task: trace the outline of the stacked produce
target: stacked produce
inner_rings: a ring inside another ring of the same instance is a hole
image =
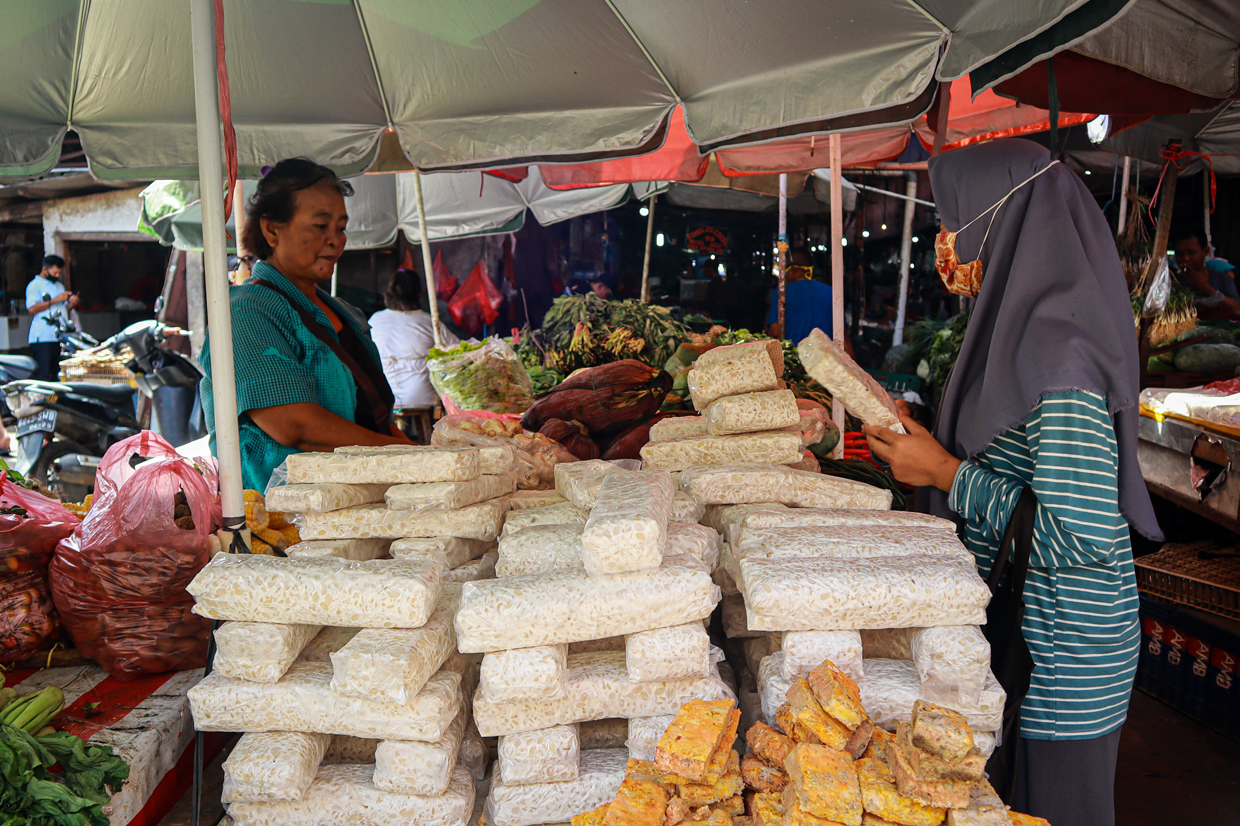
[[[610,800],[622,784],[629,752],[619,746],[642,730],[663,732],[669,716],[689,700],[730,700],[732,694],[718,671],[719,652],[712,648],[704,626],[719,598],[710,575],[719,553],[719,534],[694,522],[702,515],[698,504],[677,495],[669,473],[661,470],[635,471],[600,461],[557,465],[557,491],[566,501],[512,513],[499,546],[498,579],[466,584],[455,624],[460,651],[484,654],[473,711],[481,735],[500,737],[486,813],[489,826],[526,826],[564,821]],[[607,719],[620,717],[619,740],[607,738],[607,748],[589,748],[587,726],[617,730]]]
[[[215,670],[189,693],[197,729],[246,732],[225,765],[224,801],[235,824],[335,824],[351,822],[461,826],[474,812],[475,783],[485,763],[483,746],[472,726],[468,698],[476,680],[474,662],[456,653],[455,613],[461,599],[461,582],[484,575],[514,487],[510,451],[504,448],[349,448],[330,454],[297,454],[287,462],[287,484],[269,488],[267,504],[289,514],[300,525],[303,542],[288,548],[288,557],[218,554],[189,586],[198,615],[225,621],[218,631]]]

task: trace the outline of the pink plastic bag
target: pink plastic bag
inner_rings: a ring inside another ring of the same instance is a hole
[[[482,262],[479,262],[449,302],[449,310],[456,324],[472,336],[480,335],[484,326],[494,323],[499,318],[499,309],[503,302],[503,296],[487,274]]]
[[[175,458],[179,456],[175,448],[158,434],[145,430],[118,443],[107,450],[100,462],[96,476],[95,495],[97,499],[107,492],[116,492],[135,472],[134,457],[149,458]]]
[[[116,491],[105,490],[74,535],[60,543],[50,566],[52,594],[63,623],[81,654],[98,662],[110,675],[123,678],[205,666],[210,622],[191,613],[193,601],[184,589],[208,560],[215,497],[202,473],[186,458],[167,458],[146,462],[132,472]]]
[[[432,266],[435,290],[438,298],[445,301],[449,300],[457,290],[456,277],[443,262],[443,254],[442,250],[437,253]]]

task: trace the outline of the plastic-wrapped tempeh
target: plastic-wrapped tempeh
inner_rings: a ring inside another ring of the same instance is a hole
[[[302,650],[297,659],[298,662],[330,663],[330,655],[344,647],[361,629],[346,627],[329,627],[323,628]]]
[[[385,538],[454,536],[482,540],[494,540],[499,534],[507,509],[507,498],[499,498],[453,510],[417,513],[392,511],[383,506],[373,505],[346,509],[323,514],[305,514],[298,517],[301,539]]]
[[[551,699],[563,697],[566,674],[567,645],[559,644],[485,653],[481,662],[478,696],[491,703]]]
[[[735,359],[741,356],[765,349],[771,361],[777,377],[783,377],[785,367],[782,346],[782,342],[775,339],[760,339],[760,340],[712,348],[703,353],[695,362],[695,366],[699,365],[704,367],[718,364]]]
[[[228,619],[278,623],[320,624],[343,627],[416,628],[426,623],[442,594],[442,567],[437,561],[376,560],[359,562],[318,557],[283,558],[260,555],[218,554],[197,574],[186,590],[195,597],[194,612],[212,619]]]
[[[628,731],[626,745],[629,751],[630,759],[653,761],[656,756],[657,743],[675,719],[675,715],[663,715],[655,717],[637,718],[628,720]]]
[[[566,823],[575,815],[588,812],[612,800],[624,779],[629,753],[624,749],[600,749],[581,753],[579,775],[573,780],[548,783],[510,785],[500,782],[493,782],[490,794],[486,802],[485,821],[489,826],[534,826],[538,824]]]
[[[567,501],[561,494],[554,490],[543,491],[539,490],[517,490],[510,498],[510,511],[515,512],[557,504]]]
[[[560,525],[569,524],[584,525],[590,513],[566,501],[558,504],[535,508],[531,508],[509,514],[503,526],[502,537],[507,537],[527,528],[542,525]]]
[[[776,725],[775,718],[777,709],[786,702],[788,692],[795,681],[785,677],[784,658],[782,651],[777,651],[761,660],[756,679],[762,710],[763,720],[769,725]]]
[[[582,562],[586,572],[595,576],[653,569],[661,564],[667,540],[667,526],[675,488],[669,475],[663,470],[625,472],[608,475],[602,482],[599,497],[585,526],[582,537]]]
[[[434,538],[403,538],[392,541],[389,552],[394,559],[437,559],[443,564],[446,571],[471,562],[496,546],[495,540],[466,539],[457,537],[436,537]]]
[[[269,510],[290,513],[323,512],[382,502],[389,485],[381,484],[318,483],[314,484],[297,484],[274,486],[268,489],[266,501]]]
[[[546,525],[532,527],[500,539],[496,575],[500,577],[528,575],[564,569],[583,568],[581,539],[584,529],[583,525]],[[718,534],[705,526],[693,524],[674,524],[669,522],[664,558],[686,555],[699,559],[711,571],[717,566],[720,548]]]
[[[773,465],[791,464],[801,460],[803,449],[799,434],[785,431],[770,431],[724,436],[705,436],[648,444],[640,450],[645,466],[672,471],[686,471],[704,466],[726,466],[744,462],[769,463]],[[692,489],[686,487],[683,475],[680,484],[695,500],[707,504],[712,503],[699,497]],[[769,496],[761,501],[770,501]]]
[[[397,450],[379,450],[372,452],[343,452],[329,453],[309,452],[292,454],[286,460],[289,484],[406,484],[451,481],[466,481],[481,476],[481,464],[478,450],[471,448],[405,448]]]
[[[677,488],[674,494],[671,512],[669,516],[669,525],[674,523],[695,525],[699,523],[704,513],[705,506],[697,502]]]
[[[702,411],[712,402],[721,397],[779,389],[779,379],[769,354],[765,349],[754,348],[737,354],[729,360],[703,364],[700,359],[689,371],[687,381],[693,406],[697,411]]]
[[[435,796],[444,794],[449,786],[453,769],[457,764],[469,716],[468,705],[464,703],[442,738],[435,742],[425,742],[386,740],[379,742],[374,755],[375,768],[373,782],[376,787],[383,790],[405,794]]]
[[[924,698],[936,703],[977,703],[986,683],[991,657],[991,646],[978,626],[948,626],[917,629],[910,634],[911,657],[920,677]]]
[[[497,553],[493,550],[485,553],[479,558],[452,569],[444,573],[444,581],[461,583],[478,581],[494,578],[497,559]]]
[[[664,442],[700,436],[710,435],[710,430],[703,415],[695,416],[672,416],[661,420],[651,425],[649,442]]]
[[[833,397],[840,400],[849,412],[866,424],[885,427],[904,433],[895,405],[885,389],[859,366],[846,352],[820,329],[815,329],[798,344],[798,354],[807,373],[816,381],[829,390]]]
[[[598,498],[603,479],[610,474],[624,470],[618,465],[604,460],[588,460],[556,464],[554,471],[556,492],[572,505],[587,511],[593,508]]]
[[[724,537],[734,544],[739,544],[740,529],[755,528],[843,527],[848,528],[875,527],[901,527],[935,529],[955,534],[957,526],[949,520],[917,512],[859,509],[800,507],[792,508],[777,504],[764,504],[725,506],[723,518],[728,524]]]
[[[762,392],[722,397],[711,403],[702,414],[712,435],[724,435],[746,433],[793,427],[798,427],[801,418],[794,393],[789,390],[773,390]]]
[[[300,542],[288,548],[285,553],[289,558],[304,557],[327,557],[355,561],[365,561],[382,558],[388,553],[391,539],[338,539],[336,540],[311,540]]]
[[[741,463],[691,468],[682,473],[680,481],[682,489],[697,501],[707,505],[722,504],[776,503],[802,508],[891,509],[892,491],[845,479],[781,467],[776,464],[746,461]],[[798,438],[796,455],[791,461],[799,461],[801,454]],[[733,439],[747,437],[718,437]]]
[[[784,677],[789,680],[808,677],[809,673],[825,660],[829,660],[840,670],[855,680],[859,680],[863,672],[863,651],[860,631],[789,631],[782,635],[781,650],[784,655],[782,662]]]
[[[222,801],[227,804],[244,802],[299,801],[313,780],[331,740],[331,735],[299,732],[270,732],[266,733],[247,733],[242,736],[222,766],[224,774]]]
[[[280,679],[304,648],[322,630],[320,625],[282,624],[232,621],[222,624],[215,632],[216,650],[213,668],[226,676],[256,682],[273,683]]]
[[[508,495],[515,491],[515,480],[511,474],[498,475],[484,475],[472,480],[466,481],[395,485],[387,489],[384,499],[389,510],[416,513],[431,511],[456,510],[481,502]]]
[[[714,655],[718,650],[711,647],[709,635],[700,621],[681,625],[630,634],[625,637],[626,666],[629,679],[634,682],[647,682],[706,677],[718,660]]]
[[[913,705],[920,699],[924,699],[921,683],[913,662],[905,660],[873,659],[866,658],[864,665],[864,677],[857,681],[863,705],[875,724],[891,730],[897,722],[911,722]],[[971,727],[978,731],[998,731],[1001,726],[1006,695],[993,673],[988,673],[986,682],[976,703],[951,702],[941,704],[964,715]]]
[[[495,776],[498,783],[508,785],[523,785],[574,780],[579,776],[581,751],[578,724],[568,724],[499,737]]]

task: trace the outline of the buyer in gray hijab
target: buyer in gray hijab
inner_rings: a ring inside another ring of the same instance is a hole
[[[961,352],[946,388],[933,435],[910,418],[902,418],[909,435],[867,426],[872,453],[888,463],[898,480],[929,489],[929,511],[956,519],[984,577],[990,570],[1010,516],[1023,491],[1031,487],[1037,502],[1021,629],[1035,664],[1029,690],[1020,709],[1020,739],[1014,808],[1062,826],[1113,826],[1115,764],[1137,662],[1140,630],[1129,526],[1154,539],[1161,536],[1136,458],[1138,351],[1127,288],[1110,228],[1081,179],[1034,142],[1012,138],[968,148],[930,160],[930,177],[943,228],[936,242],[937,268],[950,291],[977,297]]]

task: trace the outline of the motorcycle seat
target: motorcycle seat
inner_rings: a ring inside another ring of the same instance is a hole
[[[24,371],[27,375],[32,372],[37,368],[37,364],[34,359],[28,356],[5,354],[0,354],[0,368],[8,367],[13,368],[18,371]]]
[[[123,384],[113,385],[100,385],[88,383],[64,383],[70,392],[96,399],[115,406],[126,406],[132,404],[132,399],[136,392],[135,388]]]

